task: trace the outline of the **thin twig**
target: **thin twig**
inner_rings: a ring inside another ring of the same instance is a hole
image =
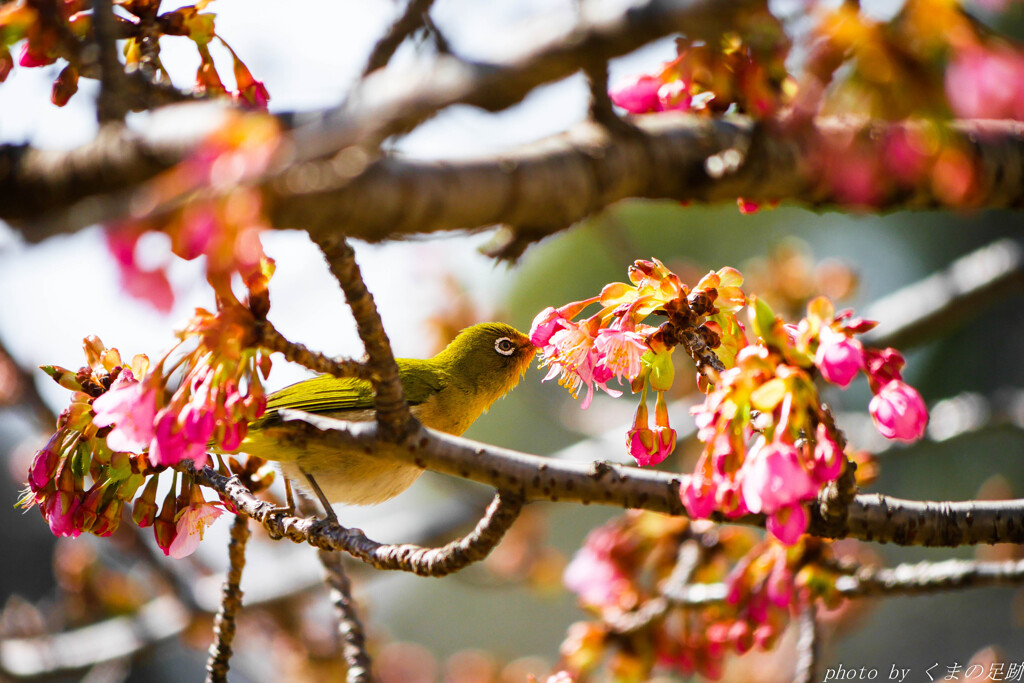
[[[430,10],[433,0],[409,0],[404,10],[387,31],[375,45],[362,71],[363,78],[376,70],[385,67],[400,45],[411,35],[425,25],[425,20]]]
[[[241,575],[245,565],[245,551],[250,532],[248,525],[249,517],[237,513],[232,525],[229,546],[229,568],[222,589],[221,606],[214,623],[214,640],[209,649],[209,657],[206,665],[207,675],[206,683],[226,683],[233,642],[237,626],[237,615],[242,605]]]
[[[282,353],[286,359],[319,373],[328,374],[341,378],[349,377],[369,380],[373,376],[370,367],[362,361],[351,359],[333,359],[323,354],[309,349],[305,345],[287,340],[268,320],[257,323],[258,345],[270,351]]]
[[[412,424],[412,416],[405,401],[397,364],[373,298],[365,285],[351,245],[342,237],[318,242],[332,272],[344,293],[355,319],[358,333],[366,348],[370,378],[375,392],[374,403],[378,423],[385,437],[397,439],[405,435]]]
[[[409,131],[448,106],[462,103],[496,112],[516,104],[535,88],[571,75],[595,60],[607,60],[630,52],[655,39],[683,30],[694,38],[715,37],[733,28],[736,15],[757,4],[756,0],[648,0],[631,6],[621,14],[589,17],[567,33],[552,37],[540,44],[524,31],[521,41],[525,48],[520,55],[500,64],[471,63],[449,56],[440,57],[430,73],[393,73],[389,70],[378,71],[364,81],[351,95],[348,106],[342,111],[324,113],[328,125],[316,124],[297,132],[295,139],[296,161],[308,161],[324,158],[352,145],[375,148],[386,138]]]
[[[275,538],[286,537],[297,543],[307,543],[320,549],[344,551],[378,569],[407,571],[424,576],[440,577],[460,570],[470,564],[484,559],[499,542],[518,515],[522,505],[521,497],[505,492],[496,494],[484,516],[469,534],[438,548],[428,548],[407,544],[393,545],[379,543],[370,539],[359,529],[350,529],[314,518],[304,518],[287,515],[277,507],[254,496],[236,476],[228,478],[208,468],[195,472],[196,482],[208,486],[230,498],[240,512],[255,519]]]
[[[818,680],[817,671],[820,658],[820,630],[817,622],[815,601],[812,599],[800,609],[798,620],[799,635],[797,645],[797,658],[794,676],[794,683],[813,683]]]
[[[346,679],[348,683],[368,683],[373,680],[371,668],[372,664],[366,649],[365,631],[357,614],[356,605],[351,593],[351,584],[344,570],[339,553],[321,550],[318,554],[319,558],[325,569],[325,579],[331,590],[331,599],[338,617],[338,632],[342,640],[344,657],[348,666]]]
[[[663,618],[668,612],[673,603],[662,594],[646,602],[634,611],[621,615],[618,619],[608,622],[609,630],[618,635],[629,635],[644,629]],[[680,545],[676,564],[662,591],[670,593],[681,590],[688,585],[693,574],[701,562],[702,550],[699,542],[689,538]]]

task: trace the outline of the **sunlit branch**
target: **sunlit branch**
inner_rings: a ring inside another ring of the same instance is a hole
[[[426,576],[442,576],[459,570],[472,563],[484,559],[498,543],[519,514],[523,501],[516,495],[499,491],[474,530],[466,536],[439,548],[428,548],[407,544],[395,545],[381,544],[371,540],[359,529],[350,529],[318,519],[289,516],[271,504],[255,497],[237,477],[226,478],[208,467],[194,473],[197,483],[208,486],[230,498],[240,511],[261,523],[273,538],[287,538],[297,543],[307,543],[323,550],[341,550],[379,569],[402,570]]]
[[[245,551],[250,532],[248,525],[249,517],[237,513],[232,524],[229,545],[229,566],[222,590],[221,605],[214,622],[214,639],[209,650],[209,658],[206,665],[207,675],[207,683],[226,683],[233,642],[237,626],[237,617],[242,605],[241,575],[246,562]]]
[[[601,462],[563,462],[491,446],[419,427],[398,443],[380,441],[375,424],[351,423],[292,410],[284,410],[280,413],[285,420],[294,420],[295,439],[315,439],[318,444],[347,448],[373,446],[382,457],[390,457],[515,493],[527,500],[569,501],[645,509],[677,515],[687,514],[678,494],[682,476]],[[847,537],[906,545],[947,546],[1024,541],[1024,499],[1001,501],[938,502],[908,501],[876,494],[859,494],[851,502],[843,528],[834,528],[812,505],[808,533],[826,537]],[[762,516],[751,515],[733,520],[716,517],[716,521],[763,526]]]
[[[820,170],[820,151],[845,145],[858,136],[870,142],[920,126],[915,123],[855,122],[825,119],[805,128],[779,128],[738,117],[723,120],[666,113],[630,118],[638,133],[618,136],[597,123],[582,123],[567,133],[497,155],[478,159],[434,162],[384,158],[363,169],[368,160],[354,153],[309,166],[299,164],[265,186],[274,226],[307,230],[316,237],[334,234],[343,226],[346,235],[372,240],[452,230],[475,230],[497,225],[510,225],[506,247],[495,249],[497,255],[515,256],[531,242],[560,231],[624,198],[669,199],[684,202],[734,202],[737,196],[765,201],[773,198],[818,207],[843,205],[842,188],[834,186]],[[979,169],[973,202],[986,208],[1013,207],[1024,205],[1024,184],[1015,180],[1024,164],[1024,123],[1009,121],[966,121],[953,124],[947,140],[966,147]],[[925,176],[916,186],[878,200],[877,210],[944,206],[947,200]],[[739,161],[734,167],[714,161],[727,152]],[[839,168],[846,162],[841,154],[829,162]]]
[[[340,555],[336,552],[320,550],[318,554],[325,571],[325,579],[331,590],[331,599],[338,617],[338,632],[343,642],[343,653],[348,667],[346,679],[348,683],[368,683],[373,680],[371,669],[372,663],[366,649],[365,632],[356,610],[356,605],[351,593],[351,583],[343,568]]]
[[[342,236],[318,242],[330,269],[343,291],[356,323],[358,333],[364,344],[368,358],[367,364],[374,390],[374,403],[378,423],[386,436],[403,437],[412,418],[405,401],[397,364],[373,298],[364,283],[352,248]]]

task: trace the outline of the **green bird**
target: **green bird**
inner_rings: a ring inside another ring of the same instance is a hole
[[[423,472],[419,467],[361,451],[339,449],[317,444],[314,439],[290,440],[294,428],[280,417],[280,409],[294,409],[350,421],[368,421],[374,419],[372,386],[369,381],[323,375],[288,386],[269,396],[266,414],[252,423],[238,451],[279,463],[285,477],[301,488],[314,493],[317,487],[331,503],[370,505],[386,501],[407,489]],[[462,330],[441,352],[429,359],[397,359],[404,395],[413,415],[428,428],[460,436],[492,404],[516,386],[537,351],[527,336],[507,324],[491,322],[478,324]]]

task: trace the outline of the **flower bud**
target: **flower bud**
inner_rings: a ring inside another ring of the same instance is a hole
[[[175,518],[177,513],[177,501],[175,495],[174,487],[172,486],[164,500],[163,505],[157,517],[153,523],[154,535],[158,545],[165,555],[169,555],[169,549],[177,534]]]
[[[54,82],[51,94],[51,100],[53,104],[59,107],[63,107],[78,90],[78,72],[73,66],[69,65],[63,69],[58,77]]]
[[[869,405],[869,411],[879,432],[886,438],[909,442],[916,441],[923,436],[928,420],[927,409],[921,396],[914,388],[900,380],[893,380],[884,385],[872,399]]]
[[[157,513],[157,506],[155,500],[159,476],[150,476],[142,493],[134,502],[133,507],[132,520],[140,527],[147,527],[154,523]]]
[[[828,327],[823,327],[819,335],[820,342],[814,360],[824,379],[841,387],[847,387],[861,369],[865,369],[865,357],[863,348],[860,342],[845,335],[837,332]]]
[[[39,492],[52,482],[61,459],[58,448],[61,440],[62,433],[58,431],[50,439],[44,448],[36,453],[29,471],[28,484],[33,492]]]

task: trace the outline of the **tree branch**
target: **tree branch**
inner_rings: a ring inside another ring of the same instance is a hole
[[[248,525],[249,517],[237,513],[232,524],[229,545],[229,567],[222,589],[221,605],[214,622],[214,640],[209,649],[209,658],[206,665],[207,675],[206,683],[226,683],[233,642],[237,625],[237,615],[242,606],[242,591],[240,587],[241,576],[246,562],[245,551],[250,532]]]
[[[408,571],[423,576],[442,576],[452,573],[486,557],[498,543],[518,515],[523,501],[514,494],[503,492],[497,494],[483,517],[471,533],[440,548],[425,548],[408,544],[396,545],[381,544],[368,538],[360,529],[350,529],[318,519],[289,516],[273,505],[254,496],[237,477],[224,477],[208,467],[194,473],[196,481],[229,497],[240,512],[259,521],[273,538],[286,537],[297,543],[307,543],[320,549],[333,551],[341,550],[379,569]]]
[[[794,683],[812,683],[818,680],[817,672],[820,655],[820,631],[818,627],[816,616],[816,608],[814,600],[811,600],[801,608],[798,617],[799,638],[797,644],[797,660],[794,675]]]
[[[343,568],[340,555],[336,552],[331,552],[322,550],[317,553],[325,569],[326,582],[331,589],[331,599],[338,617],[338,632],[343,642],[343,653],[348,667],[346,679],[348,683],[368,683],[372,681],[371,660],[366,650],[365,632],[356,610],[356,606],[351,593],[351,584]]]
[[[344,294],[355,319],[358,333],[365,346],[368,358],[367,365],[374,390],[374,404],[377,421],[386,437],[399,438],[405,434],[413,420],[405,401],[397,364],[373,298],[365,286],[352,248],[342,236],[317,242]]]
[[[289,341],[268,321],[258,322],[256,332],[258,336],[257,345],[270,351],[282,353],[287,360],[319,373],[328,374],[341,378],[349,377],[370,380],[373,375],[371,368],[364,362],[352,359],[333,359],[319,352],[313,351],[301,344]]]
[[[375,148],[387,137],[409,131],[448,106],[464,103],[491,111],[499,111],[517,103],[537,86],[556,81],[576,73],[593,60],[605,61],[628,53],[654,40],[676,32],[685,32],[692,37],[717,36],[733,27],[733,19],[740,11],[760,5],[759,0],[647,0],[616,16],[588,19],[570,31],[540,44],[524,31],[520,44],[527,46],[520,55],[500,64],[470,63],[444,54],[427,74],[380,71],[366,78],[352,94],[344,110],[326,113],[326,123],[313,124],[295,132],[295,161],[306,161],[323,158],[352,145]]]
[[[438,433],[421,426],[401,441],[390,443],[379,439],[376,424],[352,423],[292,410],[282,410],[282,419],[298,421],[293,428],[297,444],[304,438],[315,440],[319,446],[345,448],[372,446],[382,458],[393,458],[432,470],[482,483],[520,496],[525,500],[569,501],[645,509],[677,515],[687,515],[678,493],[682,475],[597,462],[561,462]],[[859,494],[851,503],[842,528],[822,518],[817,506],[810,506],[809,534],[832,538],[847,537],[906,545],[941,546],[949,547],[981,543],[1024,542],[1024,499],[1005,501],[937,502],[908,501],[876,494]],[[763,516],[750,515],[732,520],[716,517],[715,521],[763,526]]]
[[[411,35],[419,29],[425,26],[425,19],[434,0],[409,0],[404,10],[386,32],[375,45],[362,71],[362,76],[365,77],[377,70],[386,66],[400,45]]]
[[[117,55],[116,31],[112,0],[92,0],[92,20],[100,70],[100,89],[97,105],[97,116],[100,124],[111,121],[123,121],[129,106],[125,99],[123,83],[125,75],[124,70]]]
[[[272,224],[280,228],[306,229],[317,238],[335,234],[342,225],[347,235],[373,241],[450,230],[476,230],[500,224],[513,226],[512,236],[528,243],[565,229],[625,198],[668,199],[684,202],[732,202],[739,196],[756,200],[782,199],[819,207],[843,205],[842,187],[833,186],[820,168],[820,150],[847,143],[851,137],[877,142],[919,127],[916,123],[854,123],[832,119],[821,120],[809,128],[779,129],[739,117],[712,119],[667,113],[631,118],[638,134],[618,137],[599,124],[584,123],[561,135],[499,155],[473,160],[427,162],[387,158],[355,171],[349,161],[319,162],[301,174],[302,164],[265,185]],[[961,121],[948,130],[950,144],[964,145],[979,169],[974,201],[989,208],[1024,206],[1024,184],[1018,180],[1024,167],[1024,121]],[[944,206],[947,199],[925,176],[913,187],[879,199],[877,210]],[[725,152],[739,153],[742,162],[725,172],[714,161]],[[847,160],[839,155],[831,162],[840,168]]]

